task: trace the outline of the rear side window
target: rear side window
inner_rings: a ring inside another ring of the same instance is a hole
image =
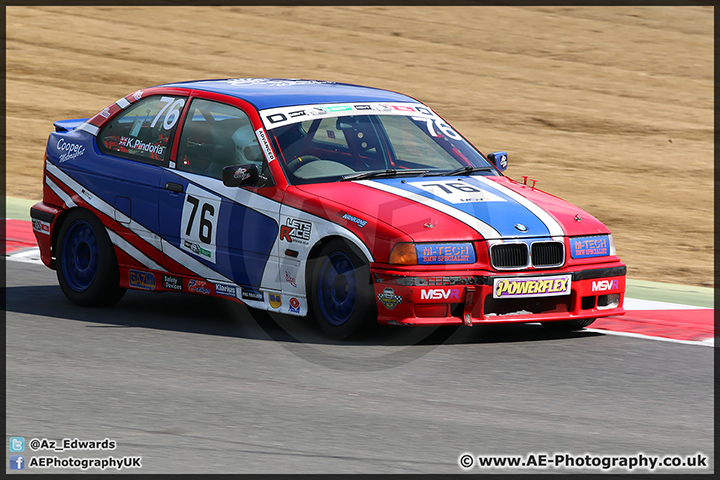
[[[184,97],[158,95],[145,98],[129,107],[114,118],[100,131],[98,138],[101,149],[107,153],[159,165],[166,165],[169,157],[171,141],[186,101]]]

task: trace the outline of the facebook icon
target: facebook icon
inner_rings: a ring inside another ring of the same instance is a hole
[[[10,465],[9,465],[11,470],[23,470],[24,468],[24,455],[11,455],[10,458]]]

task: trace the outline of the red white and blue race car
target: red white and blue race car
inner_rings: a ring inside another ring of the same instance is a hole
[[[258,309],[299,316],[313,316],[328,335],[341,339],[373,322],[396,325],[426,325],[540,322],[550,328],[577,329],[589,325],[597,317],[623,314],[626,267],[617,256],[611,233],[601,222],[579,208],[500,173],[508,166],[505,151],[484,156],[434,111],[411,97],[382,89],[320,81],[273,79],[225,79],[167,84],[136,91],[87,119],[58,121],[49,138],[45,157],[43,201],[31,207],[32,220],[44,264],[56,270],[63,293],[78,305],[111,305],[128,289],[186,292],[232,299]]]

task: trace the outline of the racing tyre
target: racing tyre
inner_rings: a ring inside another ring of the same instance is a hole
[[[78,209],[71,212],[62,225],[58,234],[56,267],[58,280],[63,292],[70,301],[81,306],[108,306],[118,302],[125,292],[125,288],[119,287],[119,270],[114,250],[104,226],[97,217],[87,210]]]
[[[592,318],[588,319],[581,319],[565,321],[545,322],[540,323],[547,329],[553,331],[572,331],[579,330],[588,326],[592,324],[596,319]]]
[[[376,326],[378,314],[370,274],[369,265],[357,248],[343,240],[337,239],[328,243],[321,248],[317,257],[310,260],[308,267],[308,290],[310,311],[325,334],[334,339],[344,339],[363,330]]]

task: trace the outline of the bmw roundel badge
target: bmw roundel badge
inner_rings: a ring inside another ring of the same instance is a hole
[[[522,232],[527,232],[528,230],[528,229],[525,225],[518,223],[513,226],[519,231]]]

